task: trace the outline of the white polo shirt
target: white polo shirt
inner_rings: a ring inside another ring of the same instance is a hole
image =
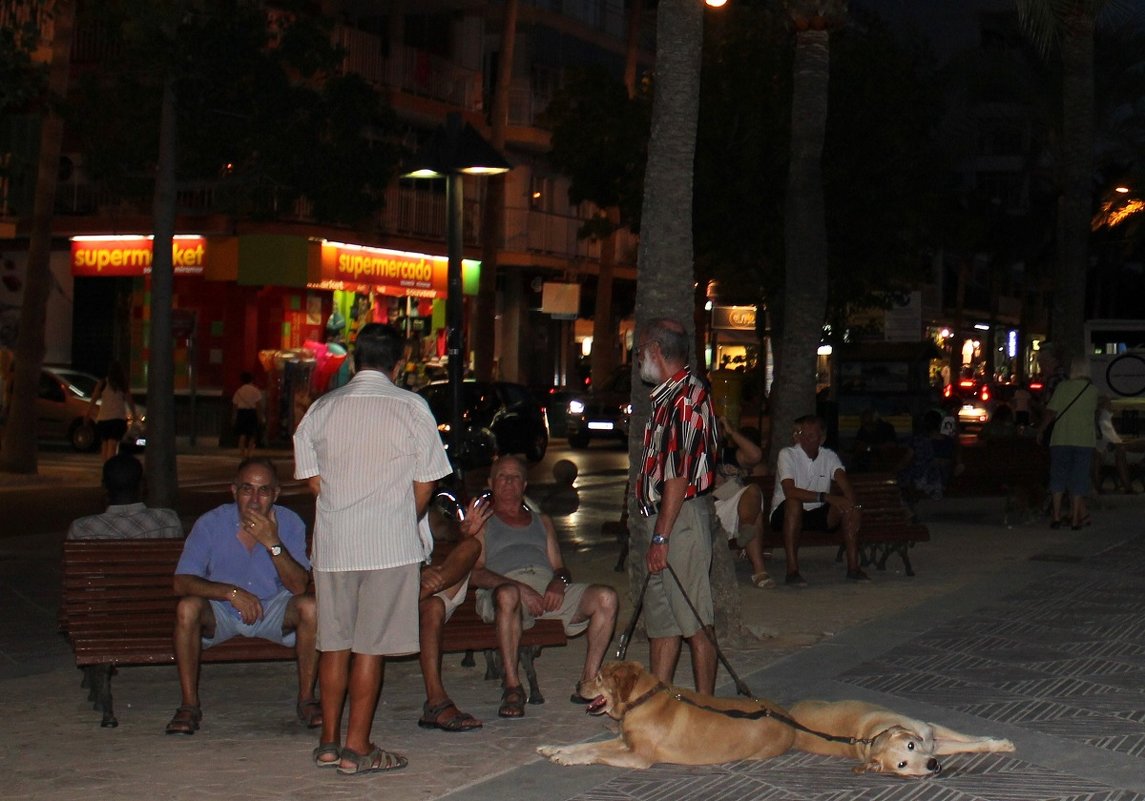
[[[782,449],[778,455],[775,485],[770,509],[775,510],[785,499],[782,484],[783,479],[792,479],[796,488],[809,490],[815,492],[830,492],[832,481],[837,471],[844,470],[844,466],[836,453],[828,448],[820,447],[816,457],[813,461],[799,445],[793,445]],[[823,505],[817,501],[803,502],[804,511],[808,511]]]

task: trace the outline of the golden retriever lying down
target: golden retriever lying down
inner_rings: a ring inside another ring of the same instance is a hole
[[[770,717],[760,716],[764,709],[786,715],[783,709],[767,701],[713,697],[664,685],[636,662],[613,662],[605,665],[594,679],[581,685],[579,694],[594,699],[587,709],[588,714],[606,714],[620,722],[620,735],[613,740],[564,746],[542,746],[537,749],[540,754],[562,765],[602,764],[628,768],[646,768],[656,763],[692,765],[713,764],[746,759],[764,759],[784,753],[792,744],[795,732],[791,727]],[[733,710],[753,717],[732,717],[713,710]]]
[[[1015,750],[1014,744],[1007,739],[966,735],[936,724],[915,720],[882,707],[858,701],[800,701],[790,708],[790,715],[798,723],[817,732],[857,739],[861,743],[833,742],[802,731],[795,732],[794,749],[816,754],[856,758],[861,762],[853,768],[855,773],[874,772],[891,774],[904,777],[929,777],[938,775],[942,769],[938,756],[961,753],[1010,752]]]

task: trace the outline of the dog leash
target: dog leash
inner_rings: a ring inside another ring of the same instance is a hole
[[[721,649],[711,627],[704,623],[678,576],[670,564],[666,566],[672,576],[689,608],[701,625],[701,629],[713,644],[718,658],[734,681],[738,693],[761,705],[759,710],[754,712],[732,709],[720,709],[696,702],[679,692],[671,692],[671,688],[660,682],[627,706],[626,713],[648,701],[660,691],[667,692],[671,698],[699,709],[720,714],[730,718],[753,720],[772,718],[795,729],[827,741],[844,743],[852,745],[869,745],[885,731],[869,738],[861,738],[827,734],[807,727],[793,718],[765,707],[735,671]],[[651,574],[646,572],[633,614],[628,626],[620,638],[616,654],[617,660],[623,660],[643,607],[645,597]]]
[[[885,732],[881,732],[873,737],[861,738],[827,734],[807,727],[791,717],[766,707],[760,699],[753,697],[749,699],[761,706],[758,711],[748,711],[737,709],[722,709],[701,703],[666,685],[658,680],[657,684],[626,705],[625,715],[650,700],[661,692],[666,693],[669,698],[701,710],[718,714],[734,719],[749,720],[758,720],[770,718],[798,730],[828,741],[854,745],[858,744],[869,745]]]

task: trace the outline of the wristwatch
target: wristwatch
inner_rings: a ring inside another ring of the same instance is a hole
[[[668,544],[669,537],[659,534],[654,534],[651,538],[651,544],[656,545],[663,545]]]
[[[280,543],[269,546],[267,549],[271,557],[277,557],[281,555],[284,551],[283,547]]]

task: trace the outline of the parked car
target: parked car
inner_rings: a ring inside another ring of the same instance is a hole
[[[77,452],[94,450],[99,444],[94,425],[86,417],[93,393],[100,379],[88,373],[61,366],[45,366],[41,371],[36,407],[38,436],[43,439],[67,440]],[[130,448],[143,448],[146,443],[145,425],[146,409],[136,403],[136,416],[132,416],[129,409],[128,429],[122,442]]]
[[[549,431],[544,408],[523,385],[507,382],[464,381],[462,385],[462,425],[461,450],[457,461],[464,467],[487,465],[500,453],[521,453],[531,462],[541,461],[547,450]],[[439,380],[417,390],[427,401],[438,424],[439,432],[448,449],[450,444],[451,390],[449,382]]]
[[[572,448],[585,448],[592,439],[612,439],[627,442],[631,411],[631,367],[626,365],[617,369],[601,387],[582,394],[575,395],[567,402],[566,429],[569,443]]]

